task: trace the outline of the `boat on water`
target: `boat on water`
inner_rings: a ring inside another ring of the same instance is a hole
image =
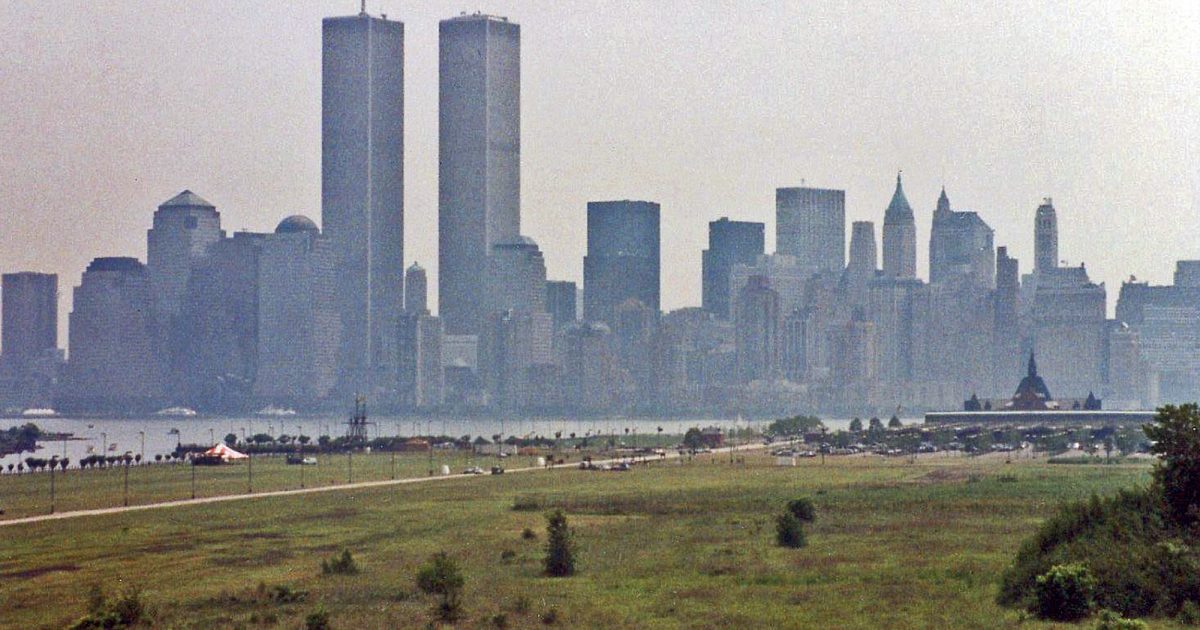
[[[297,413],[294,409],[277,407],[273,405],[269,405],[256,412],[256,415],[261,416],[295,416]]]
[[[179,417],[193,417],[197,415],[196,411],[190,408],[175,406],[177,407],[167,407],[154,413],[158,416]]]
[[[59,415],[57,411],[51,408],[30,408],[22,410],[21,414],[22,417],[31,417],[35,418],[40,417],[55,417]]]

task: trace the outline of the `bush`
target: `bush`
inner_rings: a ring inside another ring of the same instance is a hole
[[[323,606],[318,606],[318,608],[305,617],[305,626],[306,630],[329,630],[331,627],[329,613],[325,610]]]
[[[88,603],[88,614],[71,626],[72,630],[94,630],[116,628],[125,628],[148,620],[148,614],[139,589],[127,590],[115,600],[109,600],[98,585],[94,585],[89,592]]]
[[[359,573],[359,569],[348,548],[339,557],[335,557],[327,560],[323,560],[321,564],[322,574],[327,575],[353,575]]]
[[[491,619],[491,625],[497,628],[508,628],[508,618],[506,614],[502,613],[498,613],[493,615]]]
[[[559,614],[556,608],[549,608],[541,617],[542,623],[546,625],[555,625],[559,620]]]
[[[1134,619],[1127,619],[1112,611],[1108,610],[1103,610],[1099,616],[1099,620],[1095,627],[1095,630],[1146,630],[1148,627],[1146,623],[1142,621]]]
[[[542,502],[539,497],[532,495],[522,495],[515,498],[513,503],[512,510],[517,511],[536,511],[542,509]]]
[[[557,510],[547,515],[547,532],[548,536],[547,553],[544,563],[546,575],[553,577],[565,577],[575,574],[575,564],[573,535],[561,510]]]
[[[441,597],[437,610],[440,617],[446,621],[455,621],[461,614],[461,593],[464,586],[465,580],[456,563],[444,552],[438,552],[432,556],[429,562],[420,569],[416,577],[417,586],[423,592],[429,595],[437,595]]]
[[[1050,620],[1070,622],[1082,619],[1089,615],[1093,606],[1096,581],[1087,568],[1080,564],[1054,565],[1049,571],[1037,578],[1035,588],[1035,605],[1032,611],[1041,618]]]
[[[502,562],[509,562],[515,559],[517,555],[515,551],[507,549],[501,552],[500,557]]]
[[[537,540],[537,534],[530,528],[524,528],[521,535],[524,540]]]
[[[776,530],[776,537],[777,543],[781,546],[791,548],[800,548],[806,546],[806,541],[801,523],[790,511],[784,513],[777,517]]]
[[[807,497],[803,497],[789,502],[787,506],[788,511],[800,521],[810,523],[815,521],[816,515],[815,507],[811,499]]]

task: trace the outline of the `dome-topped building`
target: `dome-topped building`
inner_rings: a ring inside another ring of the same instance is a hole
[[[1038,375],[1036,361],[1032,352],[1031,352],[1028,364],[1027,374],[1021,381],[1008,407],[1014,410],[1042,410],[1058,408],[1053,399],[1043,379]]]
[[[317,225],[308,217],[301,215],[292,215],[285,218],[279,223],[275,229],[275,234],[306,232],[319,233],[320,231]]]

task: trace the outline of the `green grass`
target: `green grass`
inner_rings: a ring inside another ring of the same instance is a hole
[[[349,462],[346,454],[318,454],[318,466],[288,466],[283,455],[255,456],[252,466],[244,461],[235,464],[196,467],[196,498],[245,493],[251,488],[256,492],[301,488],[301,473],[305,487],[328,486],[348,483],[352,467],[354,482],[392,479],[392,454],[375,452],[369,454],[355,453]],[[103,469],[71,470],[54,473],[54,506],[56,512],[121,506],[125,499],[125,471],[123,465]],[[184,463],[168,464],[153,463],[129,468],[129,504],[133,505],[192,498],[192,466]],[[5,511],[0,520],[49,513],[51,504],[51,476],[49,472],[0,475],[0,507]],[[495,464],[511,467],[531,466],[535,461],[535,457],[510,457],[500,460],[493,456],[472,455],[468,452],[434,451],[433,470],[439,475],[443,464],[450,466],[452,473],[457,474],[469,465],[477,465],[486,469]],[[430,469],[428,453],[396,453],[394,470],[396,478],[426,477]]]
[[[445,549],[462,567],[467,578],[463,627],[487,627],[494,614],[505,613],[510,627],[541,627],[540,615],[554,608],[561,627],[811,628],[1047,627],[994,604],[999,576],[1020,544],[1059,503],[1148,481],[1149,465],[1067,466],[961,458],[908,461],[848,457],[806,461],[794,468],[776,467],[768,456],[748,456],[745,466],[706,456],[691,463],[664,462],[622,474],[563,470],[253,500],[0,528],[0,627],[60,627],[83,614],[89,584],[139,586],[155,611],[157,624],[181,628],[302,626],[304,617],[320,604],[330,612],[334,628],[423,627],[432,619],[432,600],[416,593],[414,574],[433,552]],[[562,506],[576,534],[579,575],[555,580],[539,574],[545,539],[544,510]],[[774,546],[774,518],[791,498],[812,496],[818,521],[806,527],[808,547],[794,550]],[[353,576],[321,576],[320,561],[349,548],[362,572]],[[257,594],[258,583],[309,591],[304,603],[279,603]],[[524,527],[538,532],[537,540],[523,540]],[[514,511],[514,502],[534,508]]]

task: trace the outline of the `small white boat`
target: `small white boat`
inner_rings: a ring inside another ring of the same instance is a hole
[[[22,411],[21,414],[22,417],[54,417],[58,415],[56,410],[49,408],[30,408]]]
[[[288,408],[280,408],[272,405],[267,406],[255,413],[256,415],[263,416],[293,416],[297,413],[295,410]]]
[[[189,408],[176,406],[163,409],[156,412],[155,415],[159,416],[182,417],[192,417],[197,415],[196,411]]]

